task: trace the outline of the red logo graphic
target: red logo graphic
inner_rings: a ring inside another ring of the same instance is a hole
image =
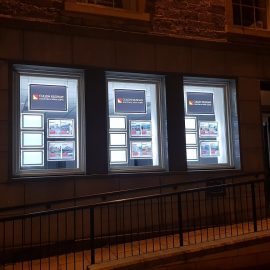
[[[195,102],[193,100],[189,100],[188,103],[190,105],[194,105]]]
[[[117,103],[123,103],[123,98],[117,98]]]
[[[33,100],[39,100],[39,95],[37,94],[33,94],[32,96]]]

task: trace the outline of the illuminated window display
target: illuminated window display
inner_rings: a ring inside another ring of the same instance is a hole
[[[81,147],[83,142],[82,129],[82,121],[81,112],[83,105],[80,94],[82,90],[81,85],[82,73],[78,72],[70,72],[67,70],[57,69],[53,72],[46,71],[46,68],[34,67],[16,66],[16,84],[14,104],[15,109],[14,120],[16,124],[16,136],[14,136],[14,151],[15,155],[13,167],[15,175],[56,174],[79,172],[83,172],[83,157],[81,151]]]
[[[164,168],[163,125],[162,113],[163,109],[161,105],[162,94],[161,92],[162,78],[157,76],[153,77],[136,77],[128,75],[126,76],[119,76],[115,73],[113,74],[108,74],[107,80],[108,96],[108,109],[109,113],[108,118],[108,134],[109,156],[110,156],[109,165],[109,169],[131,170],[135,168],[136,170],[159,169]]]
[[[198,167],[202,168],[221,167],[234,167],[234,153],[239,147],[239,142],[233,141],[235,134],[238,133],[238,125],[236,105],[236,100],[234,97],[234,88],[232,88],[233,80],[203,79],[193,78],[189,77],[184,79],[184,92],[185,114],[186,149],[188,167]],[[230,127],[234,121],[234,130]]]

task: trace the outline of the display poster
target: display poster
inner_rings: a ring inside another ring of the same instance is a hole
[[[131,120],[130,123],[130,137],[151,137],[151,121],[145,121],[135,120]]]
[[[109,126],[110,130],[126,130],[126,117],[124,116],[120,117],[116,117],[110,116],[109,119]]]
[[[213,93],[197,92],[187,92],[186,95],[186,106],[187,114],[196,114],[200,115],[209,114],[214,114],[213,95]]]
[[[21,166],[44,166],[44,151],[42,150],[22,150],[21,153]]]
[[[74,120],[72,119],[48,119],[48,137],[74,137]]]
[[[116,89],[114,90],[115,100],[115,113],[123,113],[127,114],[134,113],[141,113],[145,114],[146,112],[146,101],[145,90],[134,90],[120,89]]]
[[[197,129],[196,118],[197,117],[185,117],[185,126],[186,130],[195,130]]]
[[[139,159],[152,158],[152,142],[150,141],[133,141],[130,143],[131,155],[131,159]]]
[[[187,161],[197,161],[198,159],[198,148],[196,147],[187,147],[186,150]]]
[[[217,141],[202,141],[200,144],[200,156],[201,158],[210,157],[218,157],[220,153],[219,148],[219,142]]]
[[[21,128],[24,129],[43,129],[44,127],[44,118],[43,114],[32,114],[22,113],[21,116]]]
[[[34,84],[30,84],[29,95],[29,102],[30,100],[29,108],[30,110],[45,111],[67,111],[67,90],[66,86],[56,85],[48,85]]]
[[[119,147],[122,146],[126,146],[127,144],[127,134],[125,133],[110,133],[110,146],[115,146]]]
[[[111,149],[110,152],[110,163],[113,164],[121,164],[129,162],[127,160],[127,150],[125,149]]]
[[[70,161],[75,160],[75,142],[73,141],[65,141],[59,142],[53,141],[55,142],[49,141],[48,144],[48,161]]]
[[[212,121],[208,121],[210,122],[199,122],[199,137],[217,137],[218,135],[218,122]]]
[[[29,147],[38,148],[43,148],[44,146],[44,133],[42,132],[34,132],[22,131],[21,134],[21,146],[22,148],[26,147],[31,148]]]

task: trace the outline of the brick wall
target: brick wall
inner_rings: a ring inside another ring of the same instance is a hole
[[[225,19],[225,6],[224,1],[220,0],[216,1],[210,0],[182,0],[178,1],[174,0],[159,0],[156,2],[155,11],[153,17],[153,32],[160,34],[165,34],[175,36],[180,36],[214,38],[220,38],[224,37]]]
[[[142,22],[129,21],[128,24],[126,20],[115,18],[101,18],[97,16],[69,13],[64,11],[64,0],[45,0],[41,1],[33,0],[2,0],[0,3],[0,15],[10,15],[15,17],[28,18],[52,22],[91,26],[98,25],[107,28],[119,28],[127,30],[133,30],[146,32],[161,35],[166,35],[180,37],[193,37],[220,39],[224,37],[225,11],[225,7],[224,0],[164,0],[148,1],[147,5],[147,9],[151,14],[151,22],[146,27],[142,27]]]

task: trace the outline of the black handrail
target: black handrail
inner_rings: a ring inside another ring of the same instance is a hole
[[[210,187],[204,187],[188,189],[183,191],[163,193],[161,194],[155,194],[135,197],[129,198],[120,199],[109,201],[91,204],[76,206],[62,208],[58,209],[54,209],[43,211],[41,211],[25,214],[8,217],[0,218],[0,222],[5,222],[7,221],[33,217],[38,216],[42,216],[46,215],[66,212],[91,208],[106,206],[119,203],[130,202],[147,199],[152,199],[169,196],[186,194],[190,193],[206,191],[210,190],[217,187],[222,188],[250,185],[249,184],[261,183],[265,180],[262,179],[261,180],[245,181],[246,182],[234,183],[226,184],[214,185]]]
[[[0,208],[0,213],[17,210],[22,209],[26,209],[43,206],[50,210],[51,205],[65,203],[73,201],[74,202],[90,199],[98,198],[102,198],[105,200],[106,197],[113,196],[121,195],[134,192],[138,192],[158,189],[175,188],[179,187],[179,186],[195,184],[215,181],[220,181],[230,179],[240,178],[247,177],[257,177],[264,174],[264,172],[255,172],[257,173],[234,174],[220,177],[208,178],[197,180],[193,180],[186,182],[177,183],[169,184],[154,186],[150,186],[139,188],[131,189],[127,189],[116,191],[107,192],[88,195],[69,198],[49,201],[35,203],[25,204],[7,207]]]

